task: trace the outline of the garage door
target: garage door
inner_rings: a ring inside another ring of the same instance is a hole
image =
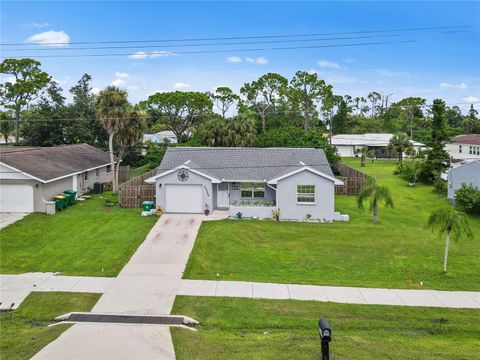
[[[33,189],[30,185],[8,184],[0,184],[0,212],[33,212]]]
[[[170,185],[166,185],[166,212],[177,213],[203,213],[202,198],[202,185],[176,185],[172,184]]]

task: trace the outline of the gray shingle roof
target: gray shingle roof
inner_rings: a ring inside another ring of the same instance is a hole
[[[4,147],[0,148],[0,161],[5,164],[35,177],[43,181],[48,181],[57,178],[66,176],[89,169],[98,167],[108,164],[110,160],[108,153],[87,144],[77,144],[53,147]]]
[[[286,174],[303,167],[308,166],[327,175],[334,177],[330,167],[322,149],[306,148],[233,148],[211,147],[177,147],[168,148],[161,163],[157,175],[189,162],[185,165],[217,179],[241,181],[241,180],[268,181]]]

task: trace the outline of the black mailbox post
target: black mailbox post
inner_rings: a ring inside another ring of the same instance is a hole
[[[331,331],[328,320],[324,319],[320,319],[318,325],[318,329],[321,342],[321,346],[322,360],[329,360],[329,344],[331,341]]]

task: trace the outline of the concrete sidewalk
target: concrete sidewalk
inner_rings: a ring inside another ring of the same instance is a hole
[[[116,278],[98,277],[68,276],[59,276],[54,273],[25,273],[18,275],[12,275],[4,274],[0,275],[0,310],[11,309],[16,309],[32,291],[49,291],[78,292],[103,293],[111,284]]]
[[[361,304],[438,307],[455,308],[480,308],[480,292],[423,290],[391,289],[321,286],[248,282],[228,281],[182,280],[181,285],[177,293],[178,295],[199,296],[256,298],[271,299],[312,300],[316,301]]]

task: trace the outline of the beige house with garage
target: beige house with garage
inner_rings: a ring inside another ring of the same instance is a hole
[[[0,147],[0,212],[46,212],[48,203],[52,201],[53,196],[66,190],[75,190],[79,196],[93,189],[94,183],[112,182],[113,173],[111,169],[109,154],[88,144],[75,144],[55,147],[23,147],[19,146],[5,147]]]

